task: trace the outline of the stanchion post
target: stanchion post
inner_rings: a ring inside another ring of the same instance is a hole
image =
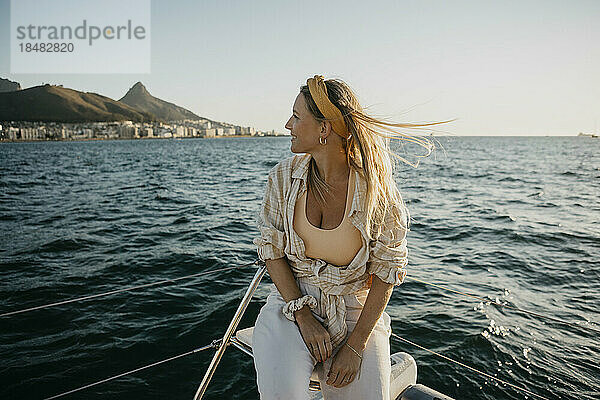
[[[247,307],[266,270],[266,264],[259,260],[259,267],[252,280],[231,322],[228,327],[219,347],[216,352],[200,385],[195,395],[194,400],[200,400],[204,394],[221,359],[230,341],[231,337],[235,331]]]

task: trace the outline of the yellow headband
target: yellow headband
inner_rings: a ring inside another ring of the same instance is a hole
[[[326,87],[323,76],[319,75],[315,75],[313,78],[309,78],[307,82],[311,95],[317,106],[325,118],[331,122],[334,132],[345,139],[349,139],[351,135],[349,133],[344,119],[339,109],[329,100]]]

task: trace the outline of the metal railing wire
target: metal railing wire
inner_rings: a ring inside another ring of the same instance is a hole
[[[127,288],[110,291],[93,295],[80,297],[63,301],[43,305],[0,314],[0,317],[5,317],[20,314],[27,312],[48,308],[61,305],[103,297],[111,295],[135,290],[164,284],[197,277],[223,271],[242,268],[257,264],[257,260],[253,262],[239,266],[227,267],[219,269],[206,271],[194,274],[176,278],[163,280],[146,284],[139,285]]]

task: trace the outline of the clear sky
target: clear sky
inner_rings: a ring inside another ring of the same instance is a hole
[[[9,44],[10,0],[0,0],[0,76],[20,83],[23,88],[50,83],[85,91],[96,92],[118,100],[136,81],[141,81],[153,95],[187,108],[201,116],[240,125],[283,132],[299,87],[315,74],[343,79],[354,89],[364,107],[376,115],[390,117],[399,122],[439,121],[455,118],[459,120],[438,128],[451,135],[575,135],[579,132],[600,132],[600,0],[444,1],[423,0],[409,1],[213,1],[153,0],[151,4],[151,74],[10,74]]]

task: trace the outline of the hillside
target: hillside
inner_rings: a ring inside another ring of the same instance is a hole
[[[82,122],[130,120],[136,122],[146,122],[156,120],[155,116],[145,112],[137,110],[127,105],[96,93],[84,92],[52,85],[43,85],[12,92],[0,93],[0,120],[63,122]]]
[[[141,82],[137,82],[119,101],[138,110],[152,114],[166,121],[171,121],[187,119],[198,120],[203,118],[184,108],[152,96]]]

